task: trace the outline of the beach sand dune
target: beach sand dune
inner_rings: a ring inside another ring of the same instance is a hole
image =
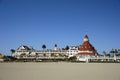
[[[53,63],[55,62],[51,63],[0,63],[0,80],[120,80],[120,64],[118,63],[74,63],[58,62]]]

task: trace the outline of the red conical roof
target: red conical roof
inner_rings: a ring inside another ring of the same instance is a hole
[[[79,50],[86,51],[86,50],[91,51],[95,51],[94,47],[88,42],[90,41],[85,41],[87,42],[83,42],[83,43],[79,48]]]
[[[77,49],[81,52],[77,53],[80,54],[84,55],[85,53],[85,55],[87,54],[90,55],[88,54],[93,55],[98,55],[97,51],[95,49],[89,41],[88,37],[89,36],[85,35],[83,44]],[[86,41],[86,39],[87,39],[87,40]]]

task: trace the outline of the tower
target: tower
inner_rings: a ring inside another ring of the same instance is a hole
[[[58,47],[56,43],[54,46],[54,50],[58,50]]]
[[[79,50],[78,55],[93,55],[94,56],[99,54],[97,52],[91,43],[89,41],[88,35],[85,35],[84,37],[83,44],[77,49]]]
[[[89,41],[88,35],[85,35],[84,40],[84,42]]]

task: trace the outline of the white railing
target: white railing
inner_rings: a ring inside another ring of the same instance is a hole
[[[120,57],[90,57],[87,59],[120,59]]]
[[[67,57],[16,57],[19,59],[65,59]]]
[[[82,61],[95,60],[120,60],[120,57],[115,57],[117,56],[113,57],[106,57],[102,56],[101,58],[101,56],[97,57],[93,57],[89,56],[90,57],[87,56],[83,56],[85,57],[78,57],[77,59],[78,61]]]

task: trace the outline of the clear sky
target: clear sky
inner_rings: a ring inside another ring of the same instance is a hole
[[[85,34],[88,34],[91,43],[96,49],[101,54],[104,50],[107,51],[111,50],[113,48],[120,48],[120,0],[0,0],[0,53],[3,53],[9,55],[11,54],[10,49],[16,49],[21,45],[33,46],[36,49],[40,50],[43,48],[41,47],[44,43],[46,45],[47,49],[53,49],[54,44],[57,44],[59,48],[62,48],[66,46],[66,45],[71,46],[77,46],[82,44],[83,43],[83,39]]]

